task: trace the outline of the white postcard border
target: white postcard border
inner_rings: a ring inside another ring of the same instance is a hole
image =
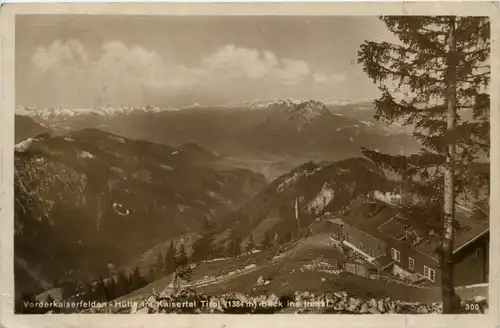
[[[0,11],[0,54],[1,58],[0,75],[0,217],[0,323],[6,327],[155,327],[163,326],[176,327],[242,327],[271,326],[275,328],[288,327],[387,327],[500,327],[499,297],[500,293],[499,277],[500,249],[500,204],[498,200],[500,181],[500,132],[499,92],[500,88],[500,46],[498,42],[500,31],[500,7],[499,3],[474,1],[468,2],[427,2],[354,2],[250,3],[90,3],[78,3],[2,4]],[[273,315],[227,315],[223,314],[189,315],[140,314],[127,316],[112,314],[78,314],[14,315],[13,244],[13,219],[14,123],[15,95],[14,69],[15,14],[80,14],[103,15],[441,15],[490,16],[492,29],[491,78],[491,172],[490,257],[489,314],[449,315],[310,315],[277,314]]]

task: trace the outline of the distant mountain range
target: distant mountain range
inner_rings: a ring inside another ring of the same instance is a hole
[[[98,130],[88,129],[69,133],[65,136],[52,137],[46,134],[26,139],[15,146],[15,248],[16,270],[16,283],[18,288],[36,288],[35,283],[49,285],[56,280],[73,278],[83,280],[93,278],[99,274],[106,274],[109,263],[119,264],[124,263],[161,241],[194,231],[205,229],[255,196],[267,184],[263,176],[244,169],[216,170],[206,166],[217,156],[196,145],[191,144],[175,147],[128,139]]]
[[[373,110],[368,102],[348,104],[344,103],[328,105],[321,101],[309,100],[278,99],[269,101],[257,101],[215,106],[208,106],[197,104],[181,108],[159,107],[148,106],[140,108],[94,109],[44,109],[22,108],[18,109],[19,114],[28,115],[57,134],[64,134],[70,131],[92,128],[99,129],[131,138],[171,145],[193,143],[225,156],[281,160],[288,158],[296,158],[322,160],[338,160],[360,155],[360,147],[366,147],[390,153],[400,153],[403,149],[407,154],[419,150],[419,144],[400,126],[383,124],[373,119]]]
[[[16,114],[27,116],[32,116],[46,119],[57,116],[61,117],[85,115],[90,115],[111,116],[141,112],[150,112],[155,113],[167,111],[176,111],[190,109],[194,108],[198,109],[203,108],[220,108],[236,109],[240,108],[249,109],[264,109],[275,106],[277,104],[298,105],[311,100],[300,100],[289,98],[278,99],[245,101],[234,103],[210,105],[206,105],[196,102],[190,105],[177,107],[167,106],[155,106],[151,105],[139,106],[125,106],[86,108],[61,108],[57,107],[51,108],[43,108],[31,106],[18,106],[16,109]],[[352,101],[328,99],[323,102],[326,106],[347,106],[352,105],[363,106],[372,109],[372,101],[367,99],[356,101]]]

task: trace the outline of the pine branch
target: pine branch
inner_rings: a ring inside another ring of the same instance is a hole
[[[386,25],[389,30],[394,34],[404,43],[417,51],[431,51],[438,56],[446,55],[446,40],[440,41],[439,40],[435,30],[431,33],[422,30],[422,28],[437,27],[447,19],[436,16],[430,17],[416,16],[412,17],[408,16],[381,16],[380,18]],[[444,33],[447,30],[443,30]]]
[[[444,69],[439,68],[437,64],[432,62],[436,60],[436,56],[426,55],[428,59],[426,62],[424,55],[418,55],[414,58],[408,58],[409,53],[414,53],[407,47],[403,47],[387,43],[366,42],[360,46],[358,53],[358,63],[363,64],[363,69],[374,82],[374,83],[381,82],[385,80],[400,80],[400,83],[408,84],[414,89],[420,89],[427,85],[428,86],[438,83],[444,84],[445,79],[438,78],[432,75],[443,75]],[[418,69],[423,65],[434,65],[432,71],[428,69],[426,73],[418,73]]]
[[[478,49],[476,49],[468,51],[461,51],[463,54],[464,55],[468,56],[469,55],[481,54],[485,53],[489,53],[490,51],[490,47],[488,46],[489,47],[485,47]]]
[[[448,34],[448,33],[444,31],[440,31],[432,30],[428,28],[422,27],[420,27],[420,30],[427,33],[427,34],[431,34],[443,36],[447,36]],[[423,34],[425,34],[424,32]]]
[[[489,72],[485,72],[478,74],[472,74],[472,78],[470,79],[464,79],[461,81],[465,82],[474,83],[478,83],[478,81],[489,80],[490,78],[490,72],[488,71]]]
[[[381,64],[370,59],[370,60],[363,61],[362,59],[358,59],[358,63],[365,64],[364,70],[367,72],[374,82],[380,81],[387,78],[391,77],[395,80],[398,78],[408,78],[414,81],[421,81],[427,83],[443,83],[446,81],[444,79],[440,79],[426,75],[420,75],[411,72],[411,64],[404,63],[399,63],[400,70],[394,69]],[[397,66],[397,64],[392,66]]]

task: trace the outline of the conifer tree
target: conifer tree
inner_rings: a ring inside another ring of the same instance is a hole
[[[234,252],[233,250],[234,248],[234,244],[232,240],[229,240],[224,243],[224,257],[232,257]]]
[[[176,264],[180,267],[187,265],[188,261],[188,260],[184,244],[182,243],[181,242],[176,260]]]
[[[133,271],[130,276],[130,288],[131,290],[135,290],[140,288],[144,286],[146,282],[145,281],[143,277],[141,275],[138,266],[136,265]]]
[[[105,282],[103,277],[100,277],[97,283],[96,290],[96,297],[99,301],[103,300],[107,301],[111,300],[113,295],[111,295],[109,287]],[[109,280],[113,280],[112,278]]]
[[[246,252],[252,252],[255,248],[255,242],[252,234],[251,233],[247,242],[245,249]]]
[[[55,301],[51,294],[49,293],[45,301],[46,302],[49,304],[48,308],[45,309],[46,312],[53,311],[51,312],[55,312],[56,309],[57,311],[57,307],[55,307],[52,303]]]
[[[206,261],[209,256],[213,256],[216,251],[214,248],[216,246],[213,244],[214,238],[214,233],[210,232],[205,232],[197,239],[193,242],[192,247],[193,251],[192,256],[193,259]]]
[[[237,236],[234,236],[232,240],[233,248],[232,246],[233,251],[232,256],[236,257],[237,256],[241,254],[241,238]]]
[[[166,252],[164,262],[164,274],[167,275],[175,271],[176,267],[175,250],[175,248],[173,242],[170,242],[169,246]]]
[[[164,261],[162,253],[159,253],[157,256],[155,269],[157,278],[159,278],[163,276],[164,274]]]
[[[117,279],[114,278],[116,277],[110,277],[106,285],[107,287],[108,292],[110,296],[110,299],[108,300],[116,299],[114,298],[118,297],[118,286]]]
[[[88,301],[96,300],[100,300],[100,298],[97,294],[97,288],[94,287],[92,283],[93,282],[90,282],[86,283],[83,289],[84,291],[83,300]]]
[[[148,272],[147,279],[147,280],[149,283],[154,281],[156,279],[155,274],[154,268],[150,267]]]
[[[442,240],[439,252],[442,275],[442,293],[444,313],[452,313],[454,294],[453,271],[454,211],[456,196],[486,181],[473,178],[473,168],[480,157],[489,158],[489,102],[488,88],[490,73],[489,61],[490,45],[490,23],[487,17],[422,16],[379,17],[390,31],[398,37],[399,43],[365,41],[358,53],[358,60],[369,77],[379,86],[381,97],[374,102],[376,111],[375,118],[388,123],[396,122],[413,127],[413,134],[423,146],[419,154],[394,156],[366,149],[362,153],[381,167],[398,173],[406,183],[407,190],[420,196],[421,203],[414,207],[427,211],[426,215],[441,227],[438,231]],[[489,179],[489,174],[482,177]]]
[[[116,283],[115,294],[113,298],[119,297],[125,295],[130,292],[130,284],[128,279],[123,271],[119,271],[118,276]]]
[[[266,231],[264,234],[264,236],[261,245],[262,249],[268,249],[271,245],[271,240],[270,240],[268,232]]]
[[[291,231],[286,231],[283,237],[283,241],[286,243],[291,241],[293,239]]]

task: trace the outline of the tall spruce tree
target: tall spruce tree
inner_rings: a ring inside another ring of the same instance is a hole
[[[255,248],[255,243],[252,233],[249,237],[245,247],[245,252],[249,253],[253,251]]]
[[[174,243],[171,241],[166,252],[164,262],[164,271],[165,275],[167,275],[175,271],[176,268],[175,251]]]
[[[479,157],[489,158],[489,102],[488,87],[490,76],[489,58],[490,50],[490,21],[485,17],[425,16],[384,16],[380,18],[390,31],[400,39],[398,43],[364,41],[358,53],[358,59],[367,75],[378,85],[382,96],[374,102],[376,110],[375,118],[388,123],[396,122],[413,127],[413,134],[423,146],[419,154],[407,155],[389,155],[366,149],[362,150],[364,155],[382,167],[398,173],[406,182],[406,188],[422,202],[412,205],[413,213],[431,218],[430,222],[440,226],[441,245],[439,251],[441,261],[443,313],[452,313],[454,296],[453,270],[454,212],[456,196],[476,187],[489,179],[489,173],[478,179],[473,174]]]
[[[179,248],[177,257],[176,258],[176,264],[180,267],[186,266],[188,263],[188,258],[186,252],[185,247],[183,243],[181,243]]]
[[[125,272],[119,270],[115,287],[115,294],[113,298],[119,297],[125,295],[131,291],[130,288],[130,282]]]
[[[148,283],[150,283],[154,281],[155,281],[156,277],[155,275],[155,271],[151,266],[148,271],[147,280]]]
[[[263,239],[261,243],[261,247],[262,249],[266,249],[270,248],[271,244],[271,241],[268,233],[267,230],[264,234],[264,235]]]
[[[130,273],[130,288],[131,290],[135,290],[140,288],[144,286],[146,283],[145,279],[144,279],[140,273],[138,266],[136,265],[133,271],[133,272]]]
[[[106,289],[108,293],[109,296],[110,294],[110,299],[108,300],[111,300],[117,297],[118,297],[117,294],[118,287],[117,286],[117,279],[114,277],[110,277],[107,282],[106,285]]]
[[[233,247],[232,248],[233,252],[232,256],[234,256],[235,257],[240,255],[241,253],[241,245],[242,241],[240,237],[236,236],[234,236],[232,240]]]
[[[157,256],[156,261],[156,265],[155,270],[157,278],[164,276],[164,259],[162,253],[159,253]]]
[[[55,301],[51,294],[49,293],[46,298],[45,302],[48,303],[48,308],[45,309],[45,312],[52,312],[58,308],[51,303],[55,302]]]
[[[207,257],[213,254],[213,243],[214,235],[210,233],[203,233],[200,237],[193,242],[192,247],[193,250],[192,257],[195,260],[201,260],[205,261],[209,258]]]
[[[101,301],[102,300],[107,301],[111,300],[113,295],[111,294],[109,289],[103,277],[100,277],[97,283],[96,290],[97,300]]]

